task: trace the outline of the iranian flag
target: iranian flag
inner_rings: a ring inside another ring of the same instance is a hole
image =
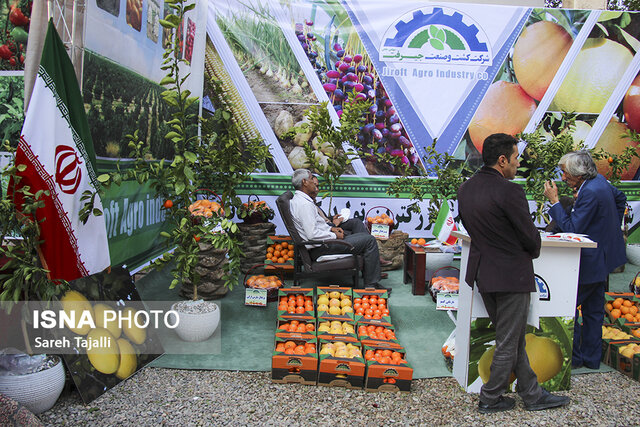
[[[28,187],[28,191],[34,194],[40,190],[49,190],[49,196],[42,195],[45,207],[37,210],[37,219],[40,223],[41,239],[40,254],[45,268],[49,269],[51,279],[72,280],[102,271],[110,265],[109,251],[104,216],[91,215],[85,225],[79,219],[79,212],[83,205],[80,199],[83,193],[88,190],[95,191],[98,187],[95,171],[95,155],[81,95],[72,64],[53,24],[49,21],[41,60],[30,103],[25,118],[15,160],[21,178],[17,184],[17,189]],[[23,193],[14,191],[15,206],[20,210],[23,202]],[[102,202],[96,197],[95,208],[102,210]]]
[[[455,244],[458,239],[450,234],[458,229],[454,220],[448,200],[445,199],[442,203],[435,222],[433,232],[434,236],[441,242],[451,245]]]

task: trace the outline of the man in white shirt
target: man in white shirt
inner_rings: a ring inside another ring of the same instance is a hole
[[[308,169],[297,169],[292,176],[292,183],[296,191],[290,203],[291,214],[295,227],[303,240],[326,240],[337,239],[344,240],[352,245],[355,254],[362,254],[364,259],[364,281],[365,287],[373,287],[391,292],[391,289],[385,288],[378,284],[381,277],[380,260],[376,239],[368,233],[355,233],[345,236],[344,231],[339,227],[329,225],[323,217],[319,214],[317,205],[313,202],[319,191],[317,180]],[[314,259],[327,254],[344,253],[344,246],[333,244],[326,247],[317,247],[310,250],[310,254]]]

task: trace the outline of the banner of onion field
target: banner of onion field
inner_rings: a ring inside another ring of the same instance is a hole
[[[268,144],[275,159],[264,174],[258,175],[244,190],[271,198],[286,190],[289,174],[306,163],[302,140],[313,142],[313,135],[295,135],[289,130],[304,119],[307,107],[325,101],[336,124],[349,92],[373,102],[359,137],[364,142],[375,142],[378,150],[399,157],[418,174],[425,174],[424,151],[436,139],[436,149],[474,167],[480,166],[482,142],[490,133],[531,133],[541,126],[545,132],[556,132],[562,112],[576,113],[574,140],[618,154],[638,143],[627,136],[628,129],[640,131],[640,56],[635,55],[640,46],[640,13],[554,9],[401,0],[394,1],[320,0],[286,1],[277,0],[209,2],[205,75],[204,108],[215,109],[218,101],[205,82],[212,74],[224,81],[225,92],[236,94],[232,106],[249,134],[258,134]],[[354,198],[377,199],[407,222],[406,232],[429,235],[426,218],[406,215],[407,200],[385,199],[384,189],[395,173],[392,166],[370,156],[354,161],[350,177],[345,177],[337,208],[358,203]],[[622,180],[637,180],[640,161],[634,160]],[[638,200],[636,183],[622,184],[631,202]],[[316,157],[329,155],[316,143]],[[608,163],[598,163],[601,172],[608,173]]]

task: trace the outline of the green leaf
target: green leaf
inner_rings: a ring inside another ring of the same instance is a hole
[[[99,182],[104,183],[110,180],[110,174],[102,174],[98,176],[97,179]]]
[[[177,28],[178,25],[171,22],[167,20],[160,19],[159,22],[162,27],[167,28]]]
[[[175,83],[175,79],[169,75],[167,76],[166,76],[161,80],[159,84],[162,85],[166,85],[171,83]]]
[[[174,186],[175,192],[177,195],[181,195],[185,190],[186,186],[183,182],[177,182]]]
[[[194,163],[197,161],[197,156],[193,153],[189,151],[185,151],[183,154],[184,156],[189,162]]]

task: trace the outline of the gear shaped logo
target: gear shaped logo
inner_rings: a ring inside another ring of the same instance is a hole
[[[470,17],[455,9],[439,7],[427,7],[408,12],[390,26],[382,38],[383,42],[379,50],[381,61],[391,62],[480,66],[491,66],[493,57],[487,36],[478,24]]]

